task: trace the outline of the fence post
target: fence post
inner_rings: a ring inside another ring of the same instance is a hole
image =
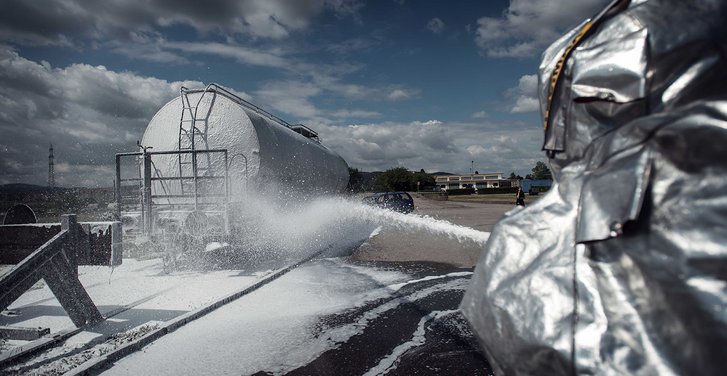
[[[152,232],[152,183],[151,179],[152,175],[152,171],[151,154],[146,152],[144,148],[143,159],[143,170],[142,215],[144,235],[150,236]]]

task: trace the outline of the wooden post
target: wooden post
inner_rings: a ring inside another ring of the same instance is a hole
[[[89,242],[75,215],[62,215],[61,231],[55,236],[19,263],[7,273],[0,278],[0,311],[5,309],[38,281],[43,278],[69,316],[75,325],[79,327],[101,321],[103,318],[78,278],[78,256],[89,250]]]

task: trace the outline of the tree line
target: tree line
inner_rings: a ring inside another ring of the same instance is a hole
[[[349,168],[349,181],[348,190],[352,192],[375,191],[416,191],[419,186],[419,190],[432,190],[435,184],[435,179],[433,175],[426,173],[423,169],[418,172],[413,172],[403,167],[397,167],[391,168],[383,172],[378,172],[368,173],[359,171],[358,168]]]
[[[425,172],[423,169],[417,172],[411,171],[404,167],[394,167],[382,172],[363,172],[356,168],[349,167],[349,178],[348,191],[352,192],[377,191],[403,191],[432,190],[436,185],[434,176]],[[527,174],[525,179],[552,179],[552,174],[548,167],[544,162],[538,161],[532,170],[532,174]],[[509,179],[524,179],[512,172]]]
[[[517,180],[528,179],[538,180],[545,179],[552,179],[552,174],[550,170],[546,164],[542,161],[538,161],[533,169],[531,174],[527,174],[524,178],[520,175],[516,175],[515,172],[511,172],[511,173],[508,179],[519,179]]]

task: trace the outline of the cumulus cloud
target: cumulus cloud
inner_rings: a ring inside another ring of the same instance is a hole
[[[539,53],[569,28],[573,27],[585,19],[591,17],[607,4],[609,0],[584,0],[580,1],[560,0],[547,1],[531,0],[511,0],[509,7],[500,18],[483,17],[478,20],[475,41],[488,57],[533,57]]]
[[[164,49],[178,50],[193,54],[204,54],[215,55],[233,59],[242,64],[260,66],[279,68],[290,68],[291,64],[282,56],[279,51],[263,51],[239,45],[218,43],[184,42],[166,42],[161,45]]]
[[[538,84],[537,75],[524,75],[519,79],[518,86],[509,90],[508,91],[507,95],[515,98],[515,104],[511,107],[510,112],[515,113],[535,112],[539,110],[539,101],[537,95],[537,88]]]
[[[517,98],[515,105],[511,109],[511,113],[516,113],[535,112],[539,110],[539,103],[538,99],[530,97],[521,96]]]
[[[444,23],[440,18],[436,17],[434,18],[433,18],[429,21],[428,22],[426,26],[428,30],[435,34],[439,34],[443,32],[445,27]]]
[[[232,59],[243,65],[267,67],[277,69],[283,73],[293,75],[307,80],[307,85],[315,85],[319,91],[324,91],[348,98],[355,99],[399,101],[413,99],[420,93],[418,89],[406,87],[402,85],[387,85],[369,86],[345,82],[345,77],[360,70],[364,65],[341,62],[333,64],[321,63],[313,64],[288,56],[286,51],[274,48],[269,49],[253,48],[232,42],[228,43],[208,42],[173,42],[160,38],[146,38],[138,45],[125,45],[120,43],[115,51],[133,58],[138,58],[160,62],[184,62],[189,63],[186,58],[176,55],[177,51],[190,56],[203,54]],[[283,90],[276,90],[267,94],[278,94],[290,97]],[[300,111],[288,111],[288,113],[298,114]],[[264,96],[270,100],[272,95]]]
[[[138,31],[147,32],[174,25],[187,25],[202,33],[216,32],[226,35],[244,35],[260,38],[280,39],[289,36],[291,32],[304,30],[326,9],[341,17],[354,16],[363,4],[358,0],[319,0],[297,1],[273,0],[245,0],[237,1],[215,0],[208,1],[186,0],[153,0],[140,3],[128,0],[99,2],[78,0],[49,0],[41,2],[18,0],[7,0],[0,3],[0,38],[20,43],[40,45],[53,44],[57,45],[70,44],[83,40],[97,40],[105,38],[129,39],[130,35]]]
[[[3,135],[0,144],[0,184],[22,181],[44,185],[47,168],[47,148],[50,143],[54,143],[56,159],[60,169],[57,178],[58,185],[75,186],[111,185],[113,173],[114,153],[135,150],[135,141],[140,138],[149,119],[165,103],[179,93],[180,86],[202,86],[198,81],[170,82],[127,72],[113,72],[102,66],[74,64],[62,69],[52,67],[47,63],[37,63],[19,56],[17,52],[5,46],[0,46],[0,101],[4,109],[0,118],[0,131]]]
[[[327,145],[343,156],[350,166],[367,171],[383,170],[397,166],[403,166],[413,170],[424,169],[429,172],[441,171],[456,172],[468,172],[473,160],[477,169],[481,171],[529,171],[534,163],[543,157],[539,151],[539,143],[542,138],[540,127],[520,124],[507,127],[492,123],[475,122],[465,123],[428,120],[426,121],[366,123],[346,126],[318,125],[319,130]]]
[[[316,86],[309,83],[296,81],[288,82],[272,82],[265,85],[254,93],[266,106],[285,113],[294,115],[300,118],[310,118],[315,117],[319,114],[319,110],[315,106],[309,99],[321,93],[321,89]]]
[[[178,94],[180,86],[201,87],[201,82],[171,82],[128,72],[115,72],[100,66],[76,64],[61,68],[25,59],[7,46],[0,49],[0,102],[5,110],[0,113],[0,184],[19,182],[45,184],[48,144],[54,144],[57,168],[57,184],[64,186],[110,186],[113,180],[114,153],[135,150],[135,142],[140,138],[149,119],[162,105]],[[315,107],[313,99],[323,91],[318,85],[303,81],[281,81],[267,83],[254,93],[255,101],[267,108],[287,113],[292,112],[321,135],[325,144],[344,157],[350,165],[368,171],[381,170],[400,165],[415,170],[465,172],[473,159],[478,170],[502,170],[527,171],[540,156],[539,150],[541,136],[539,126],[515,123],[504,125],[483,120],[462,123],[446,122],[434,119],[408,122],[376,122],[337,126],[352,119],[377,118],[378,112],[352,108],[324,109]],[[245,92],[239,95],[250,98]]]
[[[340,109],[342,110],[337,110],[330,112],[330,115],[336,118],[343,118],[347,119],[354,118],[373,118],[380,117],[381,113],[375,111],[371,111],[351,109]]]
[[[414,91],[401,88],[397,88],[392,90],[388,93],[387,98],[392,101],[408,100],[415,96],[417,93]]]

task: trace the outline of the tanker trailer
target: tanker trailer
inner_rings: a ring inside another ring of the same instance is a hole
[[[182,87],[178,96],[163,106],[150,121],[140,142],[138,152],[116,154],[116,184],[117,214],[122,220],[127,238],[138,239],[170,240],[181,235],[216,241],[230,235],[230,209],[244,207],[246,201],[260,194],[277,199],[303,200],[315,196],[340,192],[346,187],[348,180],[348,165],[339,155],[322,145],[316,132],[301,124],[292,125],[245,100],[216,84],[210,84],[206,88],[193,90]]]

